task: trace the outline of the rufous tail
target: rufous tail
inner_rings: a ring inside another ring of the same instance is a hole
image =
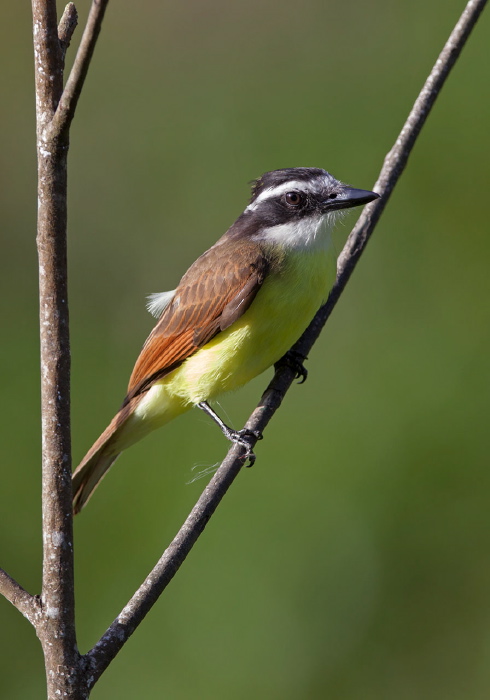
[[[99,483],[122,451],[118,444],[118,440],[121,430],[135,407],[128,402],[117,414],[86,455],[72,475],[73,505],[74,514],[79,513],[86,504]]]

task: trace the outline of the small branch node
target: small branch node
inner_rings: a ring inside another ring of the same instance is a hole
[[[8,574],[2,569],[0,569],[0,593],[26,617],[36,629],[40,617],[41,609],[39,598],[30,594]]]

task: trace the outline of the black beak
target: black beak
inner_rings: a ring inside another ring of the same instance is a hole
[[[352,188],[348,186],[342,185],[339,192],[331,194],[329,198],[324,202],[326,210],[334,210],[350,208],[366,204],[380,197],[380,195],[374,192],[370,191]]]

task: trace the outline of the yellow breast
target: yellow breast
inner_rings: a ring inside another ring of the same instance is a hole
[[[301,335],[326,297],[335,279],[335,258],[330,244],[323,249],[310,252],[294,252],[287,255],[278,270],[269,274],[250,307],[239,320],[184,362],[182,366],[162,381],[168,394],[180,399],[185,404],[193,404],[213,398],[220,394],[240,387],[275,363]]]

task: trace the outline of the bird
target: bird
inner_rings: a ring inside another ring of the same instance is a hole
[[[251,198],[245,209],[222,237],[189,267],[174,290],[150,295],[148,310],[159,319],[143,346],[130,377],[127,393],[120,409],[74,471],[72,481],[74,514],[82,509],[103,477],[121,453],[155,429],[164,425],[196,405],[213,418],[228,439],[246,445],[245,457],[254,459],[248,430],[236,431],[226,426],[208,403],[218,396],[239,388],[285,357],[294,363],[298,376],[307,376],[300,359],[287,354],[327,297],[336,277],[336,259],[331,234],[334,224],[343,210],[368,203],[379,197],[376,192],[348,187],[322,168],[297,167],[271,170],[252,182]]]

